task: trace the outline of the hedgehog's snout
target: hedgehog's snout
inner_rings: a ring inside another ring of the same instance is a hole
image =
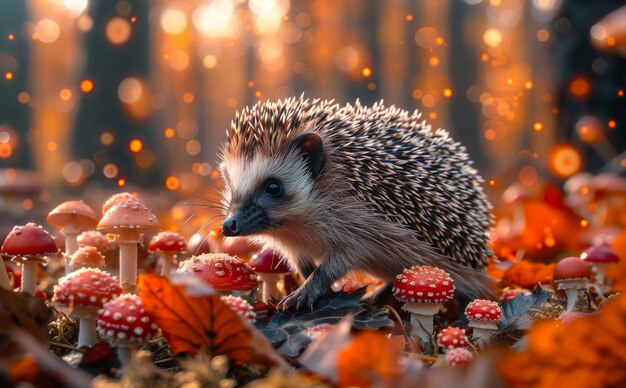
[[[232,214],[229,218],[224,221],[222,225],[222,229],[223,235],[228,237],[233,236],[243,236],[250,235],[262,232],[269,228],[272,225],[266,213],[262,208],[255,206],[252,207],[240,209]]]
[[[222,231],[224,236],[237,236],[240,232],[240,228],[238,223],[236,219],[235,218],[231,218],[223,222],[222,229]]]

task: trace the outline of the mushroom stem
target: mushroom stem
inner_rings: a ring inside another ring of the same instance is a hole
[[[262,302],[267,303],[272,298],[276,300],[280,300],[281,294],[277,286],[277,282],[279,281],[281,277],[279,274],[265,273],[259,273],[258,277],[262,282]]]
[[[3,289],[11,290],[12,288],[11,286],[9,277],[4,264],[4,261],[0,259],[0,288],[5,288]]]
[[[575,287],[571,288],[566,289],[567,298],[567,305],[566,310],[567,312],[571,312],[578,298],[578,289]]]
[[[609,264],[601,263],[594,263],[596,278],[596,282],[600,287],[603,292],[606,293],[610,292],[612,287],[612,281],[606,278],[606,274],[608,270]]]
[[[68,230],[64,230],[65,240],[65,274],[69,274],[74,270],[70,264],[71,256],[78,249],[77,238],[77,234]]]
[[[412,313],[410,318],[411,328],[411,337],[416,339],[419,338],[421,343],[430,343],[433,330],[433,315],[424,315],[420,314]]]
[[[120,283],[122,287],[128,291],[134,291],[137,280],[137,246],[141,241],[138,230],[121,230],[117,240],[120,247],[119,268],[120,266]]]
[[[97,343],[96,336],[96,327],[97,309],[94,309],[86,307],[76,307],[72,313],[72,315],[79,318],[79,334],[77,346],[79,348],[83,346],[91,346]]]
[[[472,337],[477,345],[482,347],[489,343],[491,341],[491,337],[494,331],[490,329],[478,327],[474,327]]]
[[[21,291],[34,295],[36,287],[36,275],[38,263],[37,261],[30,261],[24,260],[22,263],[22,270]]]
[[[161,255],[161,276],[164,276],[169,277],[171,272],[172,272],[173,263],[176,256],[177,255],[170,253],[172,252],[162,252]]]

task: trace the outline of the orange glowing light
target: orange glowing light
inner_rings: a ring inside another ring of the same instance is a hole
[[[443,96],[447,98],[449,98],[453,96],[453,90],[450,88],[445,88],[443,91]]]
[[[13,73],[11,72],[6,72],[5,75],[5,79],[8,80],[12,80],[13,78]]]
[[[22,203],[22,207],[26,210],[28,210],[32,209],[33,205],[33,201],[30,199],[24,199]]]
[[[540,122],[535,122],[533,125],[533,129],[537,132],[541,132],[543,129],[543,124]]]
[[[551,236],[546,236],[544,239],[544,243],[546,247],[554,247],[556,243],[555,239]]]
[[[178,178],[177,178],[173,176],[169,176],[166,180],[166,186],[169,190],[173,191],[178,189],[180,185]]]
[[[366,67],[361,70],[362,77],[370,77],[372,74],[372,69],[368,67]]]
[[[483,35],[483,40],[486,45],[490,47],[498,47],[502,42],[503,38],[501,32],[496,29],[492,28],[490,28],[485,31]]]
[[[570,83],[569,88],[572,95],[576,97],[583,97],[589,94],[591,87],[590,82],[586,78],[580,77],[575,77]]]
[[[14,36],[15,38],[14,33],[13,35],[12,33],[8,35],[8,39],[11,41],[14,40]]]
[[[188,93],[184,93],[183,97],[183,101],[186,103],[192,103],[194,101],[194,97],[193,93],[187,92]]]
[[[520,183],[525,186],[532,186],[536,184],[538,179],[538,174],[535,168],[531,166],[525,166],[520,169],[518,176]]]
[[[413,21],[414,19],[414,18],[412,14],[408,14],[405,16],[405,20],[408,22]]]
[[[83,93],[88,93],[92,91],[94,86],[92,81],[87,79],[86,79],[82,81],[80,85],[81,91],[85,92]]]
[[[124,178],[119,178],[121,179],[118,179],[117,183],[119,187],[123,187],[124,186],[126,182]]]
[[[581,219],[580,223],[581,227],[585,227],[584,228],[588,226],[589,224],[587,220],[585,219]]]
[[[172,128],[166,128],[164,132],[165,137],[170,138],[174,137],[175,133],[174,129]]]
[[[249,81],[247,85],[247,86],[251,88],[254,87],[255,84],[254,81]]]
[[[615,120],[609,120],[608,123],[608,127],[611,128],[611,129],[616,127],[616,125],[617,125]]]
[[[445,40],[441,37],[437,37],[435,40],[436,44],[440,46],[441,46],[445,44]]]
[[[7,143],[0,143],[0,158],[4,159],[8,159],[13,153],[13,149],[11,145]]]
[[[550,152],[548,165],[552,173],[559,177],[566,178],[571,176],[580,171],[582,164],[582,158],[578,150],[574,147],[568,144],[562,144],[554,147]]]
[[[617,94],[619,98],[620,97],[623,97],[625,93],[624,94],[624,90],[618,90]]]
[[[47,144],[47,150],[51,152],[53,152],[57,151],[58,147],[57,143],[53,141],[49,141]]]
[[[544,29],[540,29],[539,31],[538,29],[536,36],[538,41],[543,42],[547,42],[550,38],[550,33],[548,30]]]
[[[489,181],[489,185],[491,186],[495,186],[496,184],[496,183],[495,179],[490,179]]]
[[[434,67],[438,66],[440,63],[440,61],[438,57],[437,56],[433,56],[429,58],[429,64]]]
[[[524,85],[525,89],[530,90],[533,88],[533,83],[530,81],[526,81]]]
[[[26,92],[20,92],[18,95],[18,101],[23,104],[27,104],[30,100],[30,95]]]
[[[137,17],[136,16],[132,16],[134,17],[131,17],[130,21],[132,22],[130,23],[135,23],[137,21]]]
[[[257,90],[254,94],[256,98],[257,96],[257,98],[261,97],[262,94],[261,91]]]
[[[484,131],[484,136],[486,140],[491,141],[495,140],[496,138],[496,131],[493,129],[488,129]]]
[[[436,112],[432,112],[429,114],[429,118],[432,120],[433,120],[437,118],[437,114]]]
[[[129,145],[130,150],[135,153],[137,153],[141,151],[143,147],[143,146],[142,142],[138,139],[132,139]]]
[[[481,60],[484,62],[488,61],[489,59],[489,55],[485,53],[484,52],[481,56]]]
[[[111,43],[115,45],[122,45],[128,41],[132,33],[132,29],[128,21],[120,17],[114,17],[106,24],[105,31],[106,36]]]
[[[69,101],[72,97],[72,92],[71,90],[67,88],[63,88],[59,93],[59,98],[64,101]]]

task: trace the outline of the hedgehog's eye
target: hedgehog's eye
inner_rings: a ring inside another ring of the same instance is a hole
[[[273,197],[275,197],[279,196],[283,193],[283,189],[282,185],[278,180],[274,179],[269,179],[266,183],[265,188],[265,192],[269,195]]]

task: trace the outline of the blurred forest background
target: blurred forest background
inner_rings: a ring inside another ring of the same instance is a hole
[[[44,190],[41,198],[58,193],[96,192],[129,187],[153,188],[182,198],[194,195],[211,181],[225,132],[235,111],[256,101],[300,95],[371,104],[381,99],[409,110],[419,109],[433,126],[448,128],[456,139],[464,143],[494,193],[515,182],[531,187],[540,180],[566,178],[583,169],[623,171],[625,107],[623,96],[626,70],[617,44],[604,51],[592,46],[592,26],[625,1],[547,0],[399,0],[379,1],[345,0],[1,0],[0,5],[0,181],[0,190]]]

